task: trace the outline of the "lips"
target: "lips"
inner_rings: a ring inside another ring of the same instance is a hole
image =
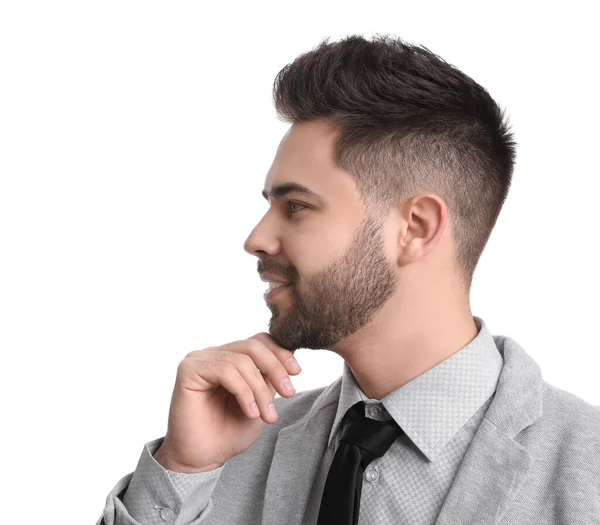
[[[269,272],[264,272],[260,274],[260,278],[265,282],[272,282],[285,283],[287,284],[291,282],[286,281],[282,278],[274,274],[268,273]]]
[[[273,289],[277,288],[291,284],[291,283],[273,282],[269,282],[269,289]]]
[[[269,302],[270,302],[281,294],[283,293],[284,289],[290,287],[292,283],[287,283],[289,284],[284,284],[283,286],[269,287],[264,294],[264,298]]]

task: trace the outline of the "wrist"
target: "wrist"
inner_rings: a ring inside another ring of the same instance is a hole
[[[222,466],[222,464],[215,463],[197,467],[183,464],[178,462],[170,455],[163,443],[156,451],[153,455],[154,459],[164,468],[174,472],[191,474],[211,471]]]

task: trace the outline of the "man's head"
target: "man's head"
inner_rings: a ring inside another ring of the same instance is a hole
[[[389,319],[405,301],[423,301],[430,308],[468,298],[473,272],[495,224],[510,187],[516,148],[503,113],[484,88],[425,48],[383,35],[370,41],[352,35],[334,44],[326,41],[281,69],[275,80],[274,97],[278,118],[293,123],[281,142],[265,181],[263,194],[270,202],[269,210],[244,243],[245,250],[259,257],[258,271],[271,273],[293,283],[267,304],[274,314],[269,331],[278,344],[287,348],[331,348],[381,316]],[[292,182],[312,190],[314,196],[297,191],[283,193],[278,187]]]

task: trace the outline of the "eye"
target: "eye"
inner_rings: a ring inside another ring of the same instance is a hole
[[[308,208],[308,207],[302,204],[292,201],[287,201],[286,203],[288,206],[292,214],[296,213],[299,211],[303,211],[301,210],[292,211],[292,208],[291,208],[293,205],[300,206],[303,208]]]

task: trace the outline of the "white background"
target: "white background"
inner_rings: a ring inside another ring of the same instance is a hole
[[[50,523],[96,523],[108,494],[120,478],[134,470],[145,442],[164,435],[177,364],[192,350],[245,338],[266,330],[271,314],[262,297],[266,286],[257,276],[257,259],[243,251],[243,242],[269,206],[261,195],[265,176],[287,125],[276,119],[271,97],[273,78],[282,67],[329,35],[333,41],[349,34],[389,33],[428,47],[481,83],[508,112],[519,147],[513,187],[474,277],[471,312],[484,318],[491,332],[515,338],[541,367],[544,380],[600,405],[598,320],[600,296],[598,234],[598,88],[595,77],[600,41],[592,14],[594,2],[540,3],[392,2],[231,2],[215,5],[196,2],[71,1],[33,2],[12,0],[0,4],[0,319],[3,479],[11,484],[1,516],[7,523],[38,515]],[[341,372],[341,357],[327,351],[297,351],[304,372],[292,379],[298,391],[329,385]]]

